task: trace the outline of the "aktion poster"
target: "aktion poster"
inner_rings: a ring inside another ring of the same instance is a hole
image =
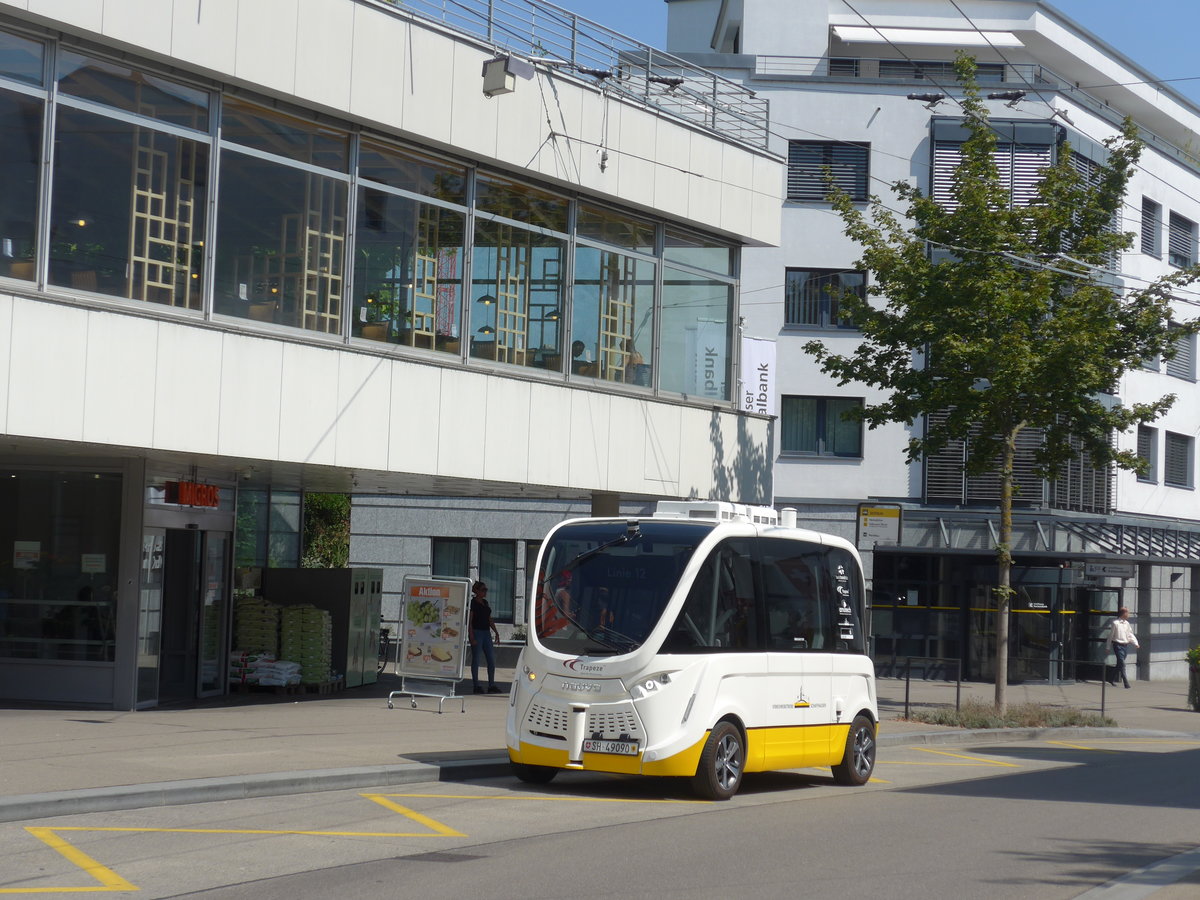
[[[462,677],[468,637],[467,626],[469,579],[421,578],[407,576],[404,581],[404,596],[400,637],[399,662],[401,674],[417,677],[430,677],[456,680]]]

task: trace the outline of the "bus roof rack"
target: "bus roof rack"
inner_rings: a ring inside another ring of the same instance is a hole
[[[656,504],[654,518],[699,519],[711,519],[719,521],[738,522],[776,525],[779,520],[778,511],[772,507],[747,505],[723,501],[660,501]]]

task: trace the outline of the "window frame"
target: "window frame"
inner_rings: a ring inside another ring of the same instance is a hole
[[[780,416],[780,456],[787,458],[864,459],[863,423],[859,420],[858,425],[857,453],[842,453],[828,450],[829,442],[829,433],[828,428],[831,403],[857,404],[860,409],[865,403],[864,398],[814,395],[785,395],[781,397]],[[815,401],[814,412],[816,419],[813,425],[817,450],[795,449],[789,448],[783,443],[787,438],[788,431],[785,422],[789,400]]]
[[[1144,483],[1152,483],[1157,484],[1159,479],[1158,451],[1159,437],[1159,429],[1139,424],[1137,431],[1137,439],[1136,456],[1148,462],[1149,468],[1145,474],[1137,473],[1137,480]]]
[[[1162,205],[1148,197],[1143,196],[1142,205],[1139,248],[1141,253],[1145,254],[1157,259],[1162,259],[1162,239],[1163,209]]]
[[[1170,211],[1168,221],[1168,246],[1167,261],[1170,266],[1177,268],[1185,268],[1195,264],[1197,260],[1196,252],[1197,244],[1197,223],[1174,211]],[[1182,243],[1186,240],[1187,244],[1186,249]]]
[[[871,146],[869,142],[846,141],[790,140],[787,147],[786,202],[826,202],[831,188],[825,183],[824,169],[829,166],[833,171],[834,186],[845,190],[854,202],[867,202],[869,195]],[[820,160],[804,160],[799,157],[805,152],[819,151]]]
[[[820,268],[795,266],[785,268],[784,295],[784,327],[832,330],[858,330],[851,319],[839,315],[835,322],[831,313],[838,301],[828,289],[833,283],[817,287],[825,296],[814,301],[790,297],[793,273],[806,273],[809,279],[819,279],[835,276],[853,276],[862,278],[858,288],[841,286],[841,291],[855,292],[865,301],[867,294],[867,272],[861,269]],[[817,321],[802,321],[792,316],[793,308],[801,310],[814,304],[818,309]]]
[[[1189,489],[1194,488],[1194,461],[1195,453],[1194,440],[1191,436],[1165,431],[1164,439],[1163,483],[1170,487]],[[1183,481],[1175,478],[1172,470],[1182,467],[1183,471]],[[1181,460],[1174,458],[1181,450],[1185,458]]]

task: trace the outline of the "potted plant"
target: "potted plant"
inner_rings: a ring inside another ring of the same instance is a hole
[[[1187,651],[1186,656],[1189,666],[1189,682],[1188,703],[1194,711],[1200,712],[1200,644]]]

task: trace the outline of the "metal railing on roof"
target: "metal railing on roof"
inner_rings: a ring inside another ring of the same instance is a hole
[[[768,102],[738,83],[635,40],[550,3],[531,0],[379,0],[385,4],[486,42],[497,51],[534,61],[554,70],[561,70],[601,86],[607,92],[641,102],[735,141],[765,150],[768,142]]]
[[[932,61],[889,58],[835,57],[809,57],[774,55],[756,56],[755,75],[768,78],[813,78],[869,80],[875,83],[948,85],[955,82],[953,63],[945,60]],[[981,85],[994,87],[1001,84],[1014,88],[1027,89],[1032,93],[1041,90],[1058,92],[1117,125],[1124,117],[1106,102],[1073,85],[1071,81],[1040,64],[983,62],[978,64],[977,77]],[[1200,157],[1168,140],[1139,126],[1139,135],[1145,143],[1200,172]]]

